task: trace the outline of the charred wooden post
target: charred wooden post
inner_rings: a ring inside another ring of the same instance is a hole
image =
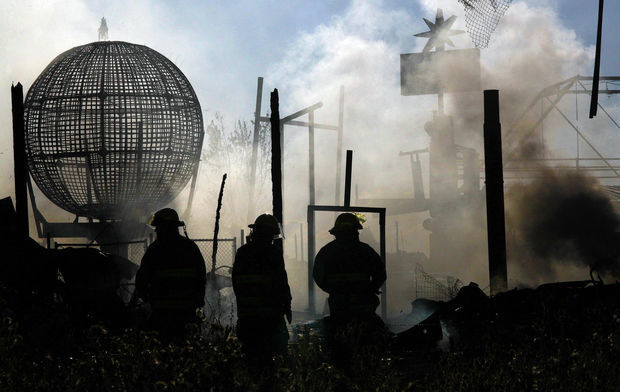
[[[272,195],[273,215],[278,222],[282,225],[283,219],[282,182],[281,157],[281,132],[279,112],[279,99],[278,90],[274,89],[270,96],[270,102],[271,116],[270,120],[271,126],[271,139],[272,147],[271,166],[272,188]],[[279,239],[274,242],[282,251],[283,247],[282,239]]]
[[[313,206],[308,205],[307,222],[308,224],[307,229],[308,233],[307,252],[307,258],[308,262],[307,267],[307,277],[308,299],[308,310],[311,314],[315,314],[315,295],[313,273],[313,264],[315,252],[315,217],[313,211]]]
[[[227,174],[223,174],[222,180],[218,198],[215,221],[213,241],[212,255],[211,278],[214,282],[215,278],[216,263],[218,243],[219,226],[220,214],[222,205],[223,193]]]
[[[589,115],[589,118],[593,118],[597,114],[598,100],[598,90],[600,70],[601,43],[604,0],[599,0],[598,20],[597,31],[596,51],[592,85],[591,99]]]
[[[485,162],[485,173],[487,216],[488,246],[489,268],[491,295],[507,290],[507,285],[506,243],[505,228],[502,151],[501,138],[501,126],[499,116],[499,90],[484,90],[484,140]]]
[[[387,272],[386,255],[386,220],[385,209],[380,215],[379,219],[380,231],[380,256],[383,263]],[[387,279],[381,287],[381,316],[383,320],[387,320]]]
[[[347,150],[346,159],[346,165],[345,184],[344,207],[350,207],[351,191],[351,187],[352,165],[352,158],[353,150]]]
[[[13,134],[14,169],[15,202],[17,229],[20,235],[27,236],[29,235],[27,193],[27,178],[28,174],[26,162],[25,147],[24,110],[23,88],[20,82],[15,86],[11,86],[12,108]]]

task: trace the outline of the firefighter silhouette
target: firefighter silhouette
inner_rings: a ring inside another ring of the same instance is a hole
[[[367,244],[359,241],[359,230],[363,228],[358,217],[350,212],[338,215],[333,228],[329,232],[335,236],[334,240],[323,247],[315,257],[313,275],[316,284],[329,295],[328,301],[330,313],[324,320],[328,343],[336,364],[346,369],[351,359],[360,348],[373,346],[384,350],[390,334],[383,322],[375,313],[380,302],[378,296],[380,288],[386,279],[385,266],[377,252]]]
[[[386,279],[386,272],[385,267],[380,257],[374,249],[359,240],[359,230],[363,228],[357,216],[351,213],[343,213],[338,216],[333,227],[329,232],[335,236],[334,240],[323,247],[318,253],[315,258],[313,274],[314,280],[321,289],[329,294],[328,302],[332,318],[370,317],[374,314],[379,304],[378,293],[380,288]]]
[[[236,297],[238,317],[237,328],[237,334],[245,349],[250,355],[264,358],[285,350],[289,338],[284,317],[291,323],[291,295],[281,250],[272,243],[280,234],[280,225],[272,215],[264,214],[258,217],[253,224],[249,225],[251,232],[247,243],[237,251],[232,271],[233,289]]]
[[[186,323],[196,323],[200,321],[197,314],[204,305],[206,274],[205,262],[199,249],[193,241],[179,234],[179,227],[185,224],[179,220],[177,212],[167,207],[155,213],[150,223],[155,229],[158,238],[149,246],[142,259],[141,264],[136,276],[136,294],[146,302],[150,303],[152,311],[148,324],[150,328],[157,330],[165,337],[173,337],[183,335]]]

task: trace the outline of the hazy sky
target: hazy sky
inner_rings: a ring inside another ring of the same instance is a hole
[[[435,9],[440,5],[447,16],[454,14],[459,16],[454,28],[465,29],[462,5],[455,0],[319,1],[168,1],[4,0],[0,5],[0,83],[6,89],[0,98],[0,197],[12,194],[12,166],[10,104],[9,84],[20,81],[27,89],[50,61],[65,50],[96,40],[100,17],[106,16],[110,39],[144,44],[160,52],[178,65],[194,86],[207,117],[219,110],[228,121],[252,118],[257,76],[265,76],[265,103],[269,89],[280,88],[283,115],[323,99],[325,106],[317,115],[317,121],[336,122],[337,88],[342,84],[346,86],[345,148],[355,148],[361,172],[365,169],[364,162],[406,178],[402,183],[389,182],[394,194],[410,189],[408,166],[397,154],[399,149],[422,148],[429,142],[422,126],[437,103],[434,97],[399,97],[399,53],[420,51],[425,41],[411,35],[427,30],[422,17],[434,20]],[[489,76],[507,66],[520,51],[544,60],[550,50],[536,32],[547,33],[554,52],[550,61],[558,61],[557,72],[539,82],[533,74],[532,90],[576,73],[591,74],[593,46],[595,41],[597,2],[548,0],[514,2],[487,48],[482,51],[483,66],[490,67]],[[620,15],[620,2],[607,2],[603,46],[602,75],[616,74],[620,67],[617,39],[620,29],[613,19]],[[378,145],[367,141],[378,132],[387,132],[395,143]],[[460,48],[473,47],[468,36],[462,35],[453,39]],[[364,159],[364,152],[373,149],[377,156],[390,156],[388,160]],[[290,140],[291,152],[303,139],[300,131],[299,137]],[[325,136],[317,136],[319,145],[334,146]],[[496,88],[492,76],[485,88]],[[407,126],[414,118],[419,120],[413,128]]]

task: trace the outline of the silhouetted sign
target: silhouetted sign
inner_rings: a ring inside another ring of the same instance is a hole
[[[420,53],[401,54],[401,95],[405,96],[429,94],[436,94],[440,92],[464,92],[481,90],[480,75],[480,49],[457,50]]]

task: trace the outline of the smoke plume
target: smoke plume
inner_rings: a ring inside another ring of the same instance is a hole
[[[611,201],[597,180],[579,172],[558,172],[549,168],[541,169],[541,177],[530,183],[511,186],[507,191],[508,230],[509,235],[508,248],[512,262],[512,267],[518,269],[519,273],[533,281],[546,281],[557,279],[561,274],[561,266],[589,267],[603,274],[617,276],[620,271],[620,220],[613,208]],[[586,278],[587,269],[582,268],[582,279]]]

